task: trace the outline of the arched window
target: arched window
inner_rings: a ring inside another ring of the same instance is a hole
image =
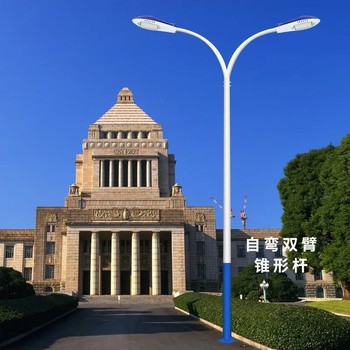
[[[46,286],[44,291],[46,292],[44,293],[52,293],[53,292],[53,288],[50,286]]]
[[[324,291],[322,287],[317,287],[316,292],[316,297],[319,298],[324,298]]]
[[[343,289],[341,287],[337,287],[336,290],[336,298],[343,298]]]

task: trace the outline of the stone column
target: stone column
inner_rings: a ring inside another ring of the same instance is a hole
[[[110,164],[109,167],[109,187],[113,187],[114,185],[114,161],[110,160],[109,163]]]
[[[146,163],[146,187],[151,187],[151,160],[147,160]]]
[[[123,187],[123,161],[120,159],[118,162],[118,187]]]
[[[75,230],[67,226],[67,238],[66,243],[67,241],[66,254],[66,283],[65,290],[68,292],[75,292],[73,293],[83,292],[79,288],[79,231],[75,231]],[[33,278],[35,276],[33,273]],[[35,273],[34,268],[33,271]]]
[[[111,295],[119,295],[120,293],[120,244],[119,233],[115,232],[112,232],[111,243]]]
[[[101,160],[100,163],[100,187],[104,187],[105,183],[104,185],[104,160]]]
[[[153,232],[152,237],[152,295],[160,295],[161,293],[161,276],[160,255],[160,236],[159,232]]]
[[[90,295],[98,295],[99,293],[99,236],[97,232],[92,232],[91,237],[91,255],[90,276]]]
[[[131,295],[139,295],[140,293],[140,249],[139,232],[133,232],[132,235],[132,240],[131,245],[132,243],[131,270]]]
[[[137,187],[141,187],[141,182],[142,176],[141,172],[142,170],[141,164],[141,160],[137,160]]]
[[[186,290],[186,281],[185,258],[185,239],[184,228],[180,229],[176,229],[172,230],[171,235],[172,262],[172,281],[173,291],[182,291]]]

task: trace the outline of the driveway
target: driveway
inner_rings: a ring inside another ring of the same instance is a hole
[[[81,303],[76,311],[64,318],[46,327],[15,344],[9,345],[6,349],[30,350],[57,349],[72,349],[77,350],[94,349],[98,350],[111,349],[134,350],[177,350],[181,349],[202,350],[225,350],[238,349],[251,350],[256,349],[239,342],[228,344],[223,344],[217,341],[221,338],[221,333],[206,326],[188,316],[176,311],[171,304],[152,305],[147,304],[128,305]]]

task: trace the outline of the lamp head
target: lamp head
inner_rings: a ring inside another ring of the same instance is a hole
[[[174,24],[163,21],[154,17],[148,16],[140,16],[133,19],[132,20],[133,23],[141,28],[149,30],[167,32],[172,33],[176,33],[176,25]]]
[[[279,24],[276,27],[276,32],[279,33],[304,30],[309,29],[315,26],[320,23],[320,19],[317,18],[312,16],[302,16],[287,22]]]

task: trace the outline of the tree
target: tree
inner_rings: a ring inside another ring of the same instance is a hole
[[[255,264],[250,264],[240,274],[232,279],[232,296],[235,298],[239,298],[241,294],[244,299],[259,300],[263,293],[260,285],[264,279],[270,284],[267,290],[267,299],[272,302],[293,301],[299,300],[297,296],[298,288],[284,273],[275,273],[271,272],[266,276],[260,273],[256,273]]]
[[[342,141],[339,147],[336,148],[335,153],[326,162],[320,174],[321,184],[324,190],[324,197],[317,216],[319,220],[321,228],[319,232],[324,244],[320,252],[320,266],[326,270],[332,272],[334,280],[342,284],[344,291],[344,298],[350,299],[350,133]]]
[[[35,294],[34,290],[32,285],[26,282],[19,271],[17,271],[12,268],[0,267],[0,299],[9,299],[25,297],[30,296]]]
[[[245,300],[246,298],[250,299],[254,299],[258,300],[262,293],[259,285],[263,280],[265,278],[263,274],[256,273],[255,267],[254,263],[244,268],[238,276],[232,278],[232,298],[239,298],[241,294]]]
[[[290,302],[298,300],[298,286],[290,279],[289,279],[285,273],[269,273],[269,276],[267,280],[269,284],[267,291],[267,299],[273,302],[290,301]]]
[[[299,255],[307,258],[309,265],[314,268],[323,268],[327,272],[332,272],[334,280],[342,284],[344,291],[344,298],[350,299],[350,134],[343,138],[340,146],[336,147],[331,146],[299,155],[289,162],[284,171],[285,176],[278,185],[283,211],[281,237],[297,237],[300,244],[302,237],[317,237],[316,252],[303,252],[300,246],[297,253],[289,253],[289,260]]]
[[[312,150],[307,153],[299,154],[292,160],[287,165],[284,170],[285,177],[279,181],[278,188],[283,209],[281,236],[287,238],[297,238],[298,244],[298,252],[293,251],[288,254],[289,262],[293,261],[296,256],[300,257],[302,249],[301,245],[302,237],[318,237],[317,228],[314,224],[314,216],[321,205],[324,194],[324,190],[321,184],[320,175],[321,170],[326,160],[334,153],[335,147],[331,146],[317,150]],[[308,259],[308,263],[312,266],[319,267],[320,261],[317,253],[307,253],[303,256]],[[322,243],[318,240],[318,244]]]

